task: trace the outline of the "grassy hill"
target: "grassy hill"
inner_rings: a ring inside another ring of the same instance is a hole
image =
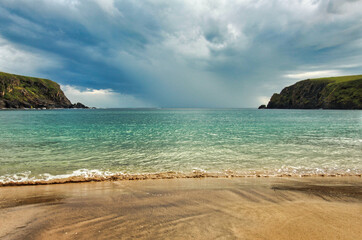
[[[275,93],[271,98],[266,108],[298,109],[317,109],[321,108],[326,109],[362,109],[362,75],[355,75],[353,76],[345,76],[324,78],[310,79],[300,81],[293,85],[283,89],[280,94]]]
[[[3,108],[70,108],[74,106],[64,94],[60,87],[57,83],[47,79],[37,78],[18,75],[0,72],[0,109]]]

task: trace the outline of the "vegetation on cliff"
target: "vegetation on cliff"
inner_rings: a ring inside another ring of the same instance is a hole
[[[325,78],[311,79],[300,81],[291,86],[284,88],[280,94],[275,93],[271,98],[266,108],[295,109],[320,109],[318,108],[327,109],[362,109],[362,75],[355,75],[353,76],[346,76]]]
[[[23,76],[1,72],[0,73],[0,109],[5,108],[73,108],[83,106],[82,109],[87,107],[79,103],[75,104],[72,104],[60,88],[59,84],[50,80],[38,78]]]

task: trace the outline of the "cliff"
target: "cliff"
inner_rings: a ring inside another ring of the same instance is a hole
[[[356,75],[354,76],[347,76],[326,78],[310,79],[300,81],[291,86],[284,88],[279,94],[275,93],[271,98],[267,106],[270,109],[276,108],[283,109],[358,109],[362,109],[362,75]]]
[[[81,103],[72,104],[62,91],[57,83],[47,79],[36,78],[23,76],[0,72],[0,109],[6,108],[7,109],[30,108],[49,108],[47,109],[56,108],[88,108]]]

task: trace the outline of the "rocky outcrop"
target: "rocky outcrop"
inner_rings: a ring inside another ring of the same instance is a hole
[[[291,86],[284,88],[279,94],[275,93],[271,98],[267,106],[270,109],[276,108],[283,109],[362,109],[362,75],[355,76],[350,76],[303,80]]]
[[[77,108],[75,109],[82,108],[90,108],[88,107],[83,104],[79,102],[77,103],[73,104],[68,108]]]
[[[50,80],[23,76],[0,72],[0,109],[11,109],[34,108],[45,108],[49,109],[58,108],[88,108],[80,103],[72,104],[60,88],[59,84]]]
[[[266,109],[267,107],[267,106],[263,104],[264,105],[261,105],[257,108],[260,109]]]

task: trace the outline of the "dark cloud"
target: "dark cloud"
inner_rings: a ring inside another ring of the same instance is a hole
[[[78,89],[70,93],[75,95],[79,89],[103,89],[102,91],[84,90],[83,98],[97,93],[112,94],[111,98],[101,97],[107,101],[123,94],[121,106],[127,106],[127,99],[132,99],[132,105],[140,105],[168,107],[246,107],[257,106],[274,92],[304,76],[318,76],[322,74],[361,74],[362,65],[362,24],[360,16],[362,9],[361,1],[304,0],[298,1],[243,0],[230,2],[218,1],[131,1],[95,0],[91,1],[61,0],[48,1],[42,0],[27,1],[23,0],[14,1],[4,0],[0,2],[0,56],[9,60],[0,62],[0,70],[6,70],[24,74],[34,74],[56,80],[70,89]]]

